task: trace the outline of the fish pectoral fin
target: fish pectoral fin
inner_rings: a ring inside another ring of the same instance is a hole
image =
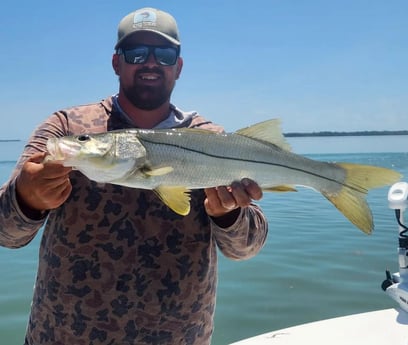
[[[151,169],[147,169],[143,171],[144,173],[145,174],[149,176],[162,176],[171,173],[174,169],[174,168],[170,166],[165,166],[167,167],[163,167]]]
[[[258,123],[254,125],[236,131],[236,135],[237,134],[251,138],[257,140],[269,143],[279,147],[280,148],[287,151],[291,151],[291,147],[283,135],[280,128],[280,119],[273,119]]]
[[[190,211],[190,190],[182,186],[160,186],[154,190],[155,192],[162,201],[166,205],[175,212],[180,215],[186,216]]]
[[[269,192],[297,192],[297,189],[294,187],[290,185],[282,185],[278,186],[275,186],[271,187],[263,188],[264,191]]]

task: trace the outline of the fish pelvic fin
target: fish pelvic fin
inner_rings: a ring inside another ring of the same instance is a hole
[[[263,191],[270,192],[297,192],[297,189],[294,187],[290,185],[278,185],[280,186],[276,186],[263,188]]]
[[[167,167],[153,168],[147,169],[143,171],[144,173],[145,174],[149,176],[162,176],[171,173],[174,169],[173,167],[165,166]]]
[[[380,167],[347,163],[336,163],[346,171],[346,179],[342,188],[338,193],[325,193],[323,190],[322,193],[328,200],[332,202],[337,209],[357,227],[367,234],[371,234],[374,227],[372,213],[366,201],[366,195],[370,189],[391,185],[401,179],[402,175],[394,170]]]
[[[287,151],[291,151],[291,147],[283,135],[280,126],[280,119],[272,119],[270,120],[264,121],[239,130],[234,133],[251,138],[257,140],[269,143],[274,145],[282,149]]]
[[[185,216],[189,214],[190,210],[190,190],[182,186],[160,186],[153,190],[163,202],[166,205],[176,213],[180,215]]]

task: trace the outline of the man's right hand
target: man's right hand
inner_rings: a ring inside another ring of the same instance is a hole
[[[29,218],[36,218],[45,211],[56,208],[65,202],[69,196],[72,189],[72,186],[68,175],[73,168],[65,167],[61,164],[53,162],[43,163],[46,153],[35,153],[25,162],[16,180],[17,199],[22,210]]]

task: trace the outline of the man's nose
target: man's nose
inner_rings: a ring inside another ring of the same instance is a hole
[[[154,52],[149,52],[149,53],[145,62],[144,63],[144,64],[151,65],[157,65],[157,62],[153,53]]]

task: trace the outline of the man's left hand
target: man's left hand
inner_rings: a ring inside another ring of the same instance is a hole
[[[205,189],[206,199],[204,204],[207,214],[212,217],[221,217],[231,212],[236,209],[247,207],[254,200],[260,200],[263,194],[262,190],[256,182],[247,178],[245,178],[240,181],[232,183],[231,186],[223,186]]]

